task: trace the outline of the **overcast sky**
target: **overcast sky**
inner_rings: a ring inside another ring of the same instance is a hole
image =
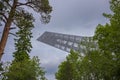
[[[55,32],[59,33],[75,35],[82,36],[93,36],[94,34],[95,29],[98,24],[104,24],[109,21],[104,17],[103,18],[102,13],[110,13],[109,6],[109,0],[50,0],[50,3],[53,8],[53,12],[51,14],[52,17],[50,23],[46,25],[42,24],[41,24],[40,20],[38,16],[39,16],[38,14],[34,13],[36,21],[34,24],[35,24],[35,28],[33,30],[33,37],[32,42],[33,48],[31,53],[29,54],[32,56],[39,56],[40,60],[41,60],[41,64],[45,69],[47,71],[46,76],[48,79],[49,80],[55,80],[54,74],[57,70],[58,66],[65,58],[68,54],[67,52],[62,51],[58,49],[47,45],[36,40],[39,36],[40,36],[46,31]],[[12,59],[12,55],[11,51],[14,51],[14,41],[13,36],[10,35],[9,40],[7,44],[7,46],[5,50],[5,53],[2,60],[4,61],[8,61]]]

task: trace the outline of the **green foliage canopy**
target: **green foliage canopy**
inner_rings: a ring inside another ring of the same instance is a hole
[[[44,77],[45,73],[41,67],[40,66],[39,60],[38,57],[33,57],[33,59],[30,59],[29,54],[31,50],[32,46],[31,43],[32,33],[31,31],[34,26],[32,22],[33,20],[33,16],[32,18],[31,14],[27,14],[27,12],[25,15],[26,17],[29,16],[28,18],[22,17],[20,17],[17,23],[18,25],[18,32],[16,32],[17,39],[16,37],[15,42],[15,48],[16,50],[13,55],[14,59],[11,64],[12,65],[8,66],[7,71],[5,71],[3,77],[4,75],[3,79],[8,80],[37,80],[41,79],[42,80],[46,80],[45,75]]]
[[[41,18],[40,18],[42,23],[49,23],[51,17],[50,14],[52,10],[52,8],[49,4],[49,1],[47,0],[0,0],[0,25],[3,25],[4,30],[3,28],[3,30],[1,39],[0,44],[0,60],[4,52],[4,48],[5,48],[9,33],[12,28],[12,25],[15,25],[15,27],[22,28],[24,26],[25,28],[26,24],[28,27],[28,24],[31,28],[31,24],[33,27],[33,23],[35,19],[34,20],[33,16],[31,12],[36,12],[39,13]],[[25,9],[28,8],[30,8],[34,11],[32,11],[30,12],[29,10]]]
[[[62,80],[63,77],[63,80],[65,76],[65,80],[120,80],[120,0],[111,0],[110,3],[110,8],[113,13],[111,14],[106,14],[104,13],[103,15],[110,20],[110,23],[106,23],[106,25],[102,25],[100,24],[97,26],[95,34],[92,40],[87,39],[80,43],[80,45],[84,47],[83,50],[80,50],[77,56],[78,56],[78,58],[74,57],[69,57],[72,56],[73,56],[77,53],[75,52],[70,52],[70,53],[64,62],[60,64],[58,71],[56,74],[56,79],[58,80]],[[65,63],[69,62],[71,60],[75,60],[75,62],[68,65],[70,66],[67,66],[73,68],[68,70],[66,69],[67,65]],[[68,77],[68,73],[70,75],[70,77]],[[95,46],[94,43],[91,43],[95,41]],[[84,54],[84,56],[80,55],[83,54]],[[74,76],[74,72],[76,73]],[[77,66],[72,66],[75,65]],[[75,76],[77,77],[72,77]],[[67,73],[65,72],[69,72]],[[71,75],[70,74],[71,72]]]

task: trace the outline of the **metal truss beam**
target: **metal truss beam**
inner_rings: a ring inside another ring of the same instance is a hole
[[[89,38],[87,37],[73,35],[63,34],[60,33],[48,32],[47,31],[43,33],[37,40],[44,43],[54,47],[62,50],[68,52],[70,52],[71,48],[72,49],[76,51],[81,49],[80,48],[79,45],[81,40],[84,38]]]

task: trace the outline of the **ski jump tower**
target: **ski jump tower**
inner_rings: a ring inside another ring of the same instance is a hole
[[[71,49],[76,50],[80,50],[79,43],[80,45],[80,41],[84,38],[88,38],[86,37],[79,36],[73,35],[63,34],[51,32],[44,32],[37,40],[44,43],[54,47],[62,50],[68,52],[70,52]]]

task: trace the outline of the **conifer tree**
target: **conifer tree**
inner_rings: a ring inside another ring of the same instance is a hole
[[[30,39],[32,38],[32,33],[31,31],[34,26],[33,26],[32,22],[33,20],[31,14],[25,13],[24,13],[26,17],[20,17],[20,18],[17,23],[19,25],[17,25],[19,29],[17,33],[16,32],[17,39],[15,39],[15,46],[16,50],[13,55],[14,59],[11,64],[8,68],[8,71],[4,73],[4,79],[7,80],[37,80],[41,79],[42,80],[46,80],[45,75],[44,77],[45,73],[42,67],[40,67],[40,63],[38,57],[33,57],[31,60],[29,54],[31,50],[32,47]],[[27,17],[29,18],[26,18]]]
[[[41,21],[44,23],[48,23],[50,20],[50,16],[51,18],[50,14],[52,10],[52,8],[49,4],[49,1],[47,0],[0,0],[0,25],[4,26],[3,27],[3,29],[2,36],[0,42],[0,60],[2,56],[4,52],[4,51],[8,38],[9,33],[11,29],[13,29],[12,25],[16,25],[14,26],[18,27],[19,23],[18,23],[20,19],[20,17],[29,18],[30,20],[29,16],[25,16],[31,14],[31,12],[26,12],[28,11],[24,8],[27,7],[28,7],[32,9],[36,12],[40,14],[41,18]]]

